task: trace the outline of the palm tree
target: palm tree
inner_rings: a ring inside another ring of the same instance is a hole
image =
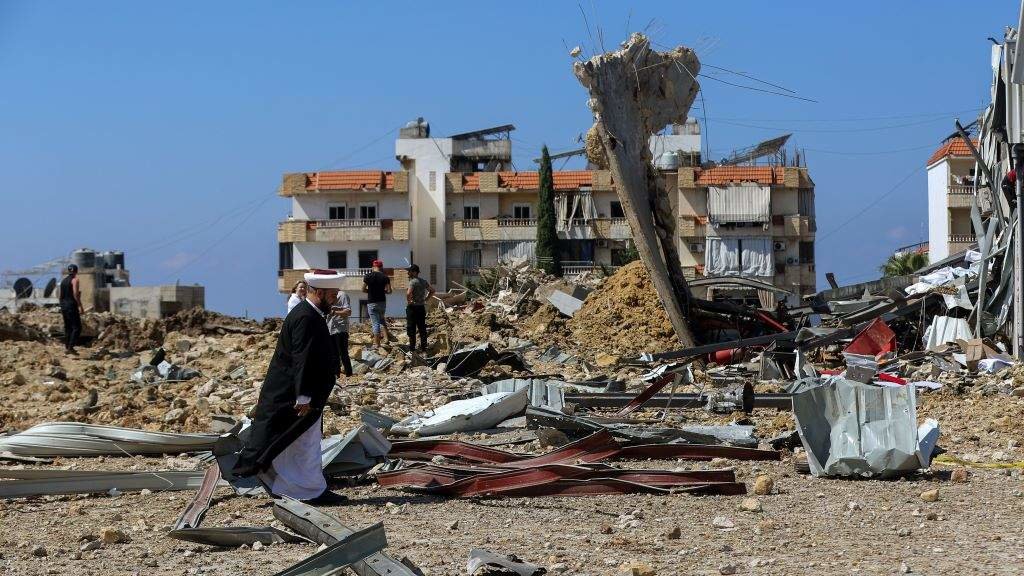
[[[926,254],[914,252],[909,252],[898,255],[892,255],[880,269],[884,276],[887,277],[910,275],[916,271],[928,265],[929,262]]]

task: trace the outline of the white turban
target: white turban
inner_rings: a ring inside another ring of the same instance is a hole
[[[342,283],[345,277],[337,273],[324,273],[310,272],[304,274],[304,279],[309,288],[330,289],[334,289],[338,290],[342,289]]]

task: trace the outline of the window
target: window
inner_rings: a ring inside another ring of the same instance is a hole
[[[625,214],[620,201],[612,201],[610,205],[610,218],[624,218]]]
[[[292,243],[279,243],[279,270],[284,270],[293,269],[293,252]]]
[[[463,208],[463,220],[480,220],[480,209],[479,205],[465,205]]]
[[[359,214],[359,219],[366,220],[373,220],[377,219],[377,207],[376,203],[364,203],[359,206],[360,213]]]
[[[513,204],[513,218],[518,219],[531,219],[531,208],[532,208],[530,204]]]
[[[775,274],[780,275],[784,275],[786,270],[786,264],[784,263],[776,263],[775,266]]]
[[[337,205],[328,205],[328,218],[331,220],[343,220],[347,218],[346,204],[339,204]]]
[[[428,183],[429,189],[432,192],[436,190],[436,179],[437,173],[434,171],[429,171],[429,179]]]
[[[799,244],[799,260],[801,264],[809,264],[814,263],[814,241],[801,241]]]
[[[436,217],[431,217],[429,220],[429,234],[430,238],[437,238],[437,221]]]
[[[437,264],[430,264],[430,277],[429,282],[433,285],[437,284]]]
[[[467,272],[471,271],[474,273],[481,266],[482,258],[482,250],[463,250],[463,267]]]
[[[347,251],[328,251],[327,254],[328,268],[338,270],[347,268]]]
[[[815,216],[814,205],[814,193],[813,189],[800,189],[798,192],[798,214],[805,216]]]
[[[358,253],[358,267],[364,269],[372,267],[372,262],[378,258],[378,250],[360,250]]]

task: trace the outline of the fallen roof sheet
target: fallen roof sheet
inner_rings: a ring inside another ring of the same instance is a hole
[[[331,545],[345,538],[355,531],[341,524],[337,519],[295,499],[284,497],[277,497],[274,503],[274,516],[291,529],[317,543]],[[378,551],[353,564],[348,568],[360,576],[417,576],[418,571],[382,551]]]
[[[55,456],[79,456],[83,457],[137,455],[159,455],[212,450],[218,438],[215,434],[184,434],[147,431],[143,430],[91,424],[71,423],[42,423],[17,434],[0,438],[0,450],[19,455],[42,457]]]
[[[238,547],[244,545],[251,545],[257,542],[266,545],[285,543],[309,543],[308,539],[284,531],[270,526],[260,527],[233,527],[187,528],[175,529],[168,532],[166,536],[179,540],[219,547]]]
[[[497,381],[484,385],[481,390],[481,394],[490,394],[500,392],[515,392],[526,388],[530,406],[548,406],[556,410],[561,410],[564,406],[564,394],[563,387],[566,383],[562,381],[534,378],[521,379],[516,377]]]
[[[144,490],[163,491],[196,490],[201,486],[204,472],[189,471],[111,472],[81,471],[36,471],[31,472],[60,472],[48,478],[39,475],[35,478],[0,481],[0,498],[18,498],[45,495],[102,493],[115,489],[123,492]],[[28,470],[4,471],[4,475],[9,477],[13,473],[25,474]]]
[[[198,527],[210,506],[212,497],[221,478],[220,468],[216,465],[211,465],[206,470],[200,487],[195,498],[190,503],[175,524],[175,530],[179,530]]]

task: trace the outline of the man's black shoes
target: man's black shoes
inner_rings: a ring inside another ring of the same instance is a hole
[[[326,490],[318,496],[308,500],[302,500],[303,503],[314,506],[329,506],[341,504],[348,501],[348,497],[328,490]]]

